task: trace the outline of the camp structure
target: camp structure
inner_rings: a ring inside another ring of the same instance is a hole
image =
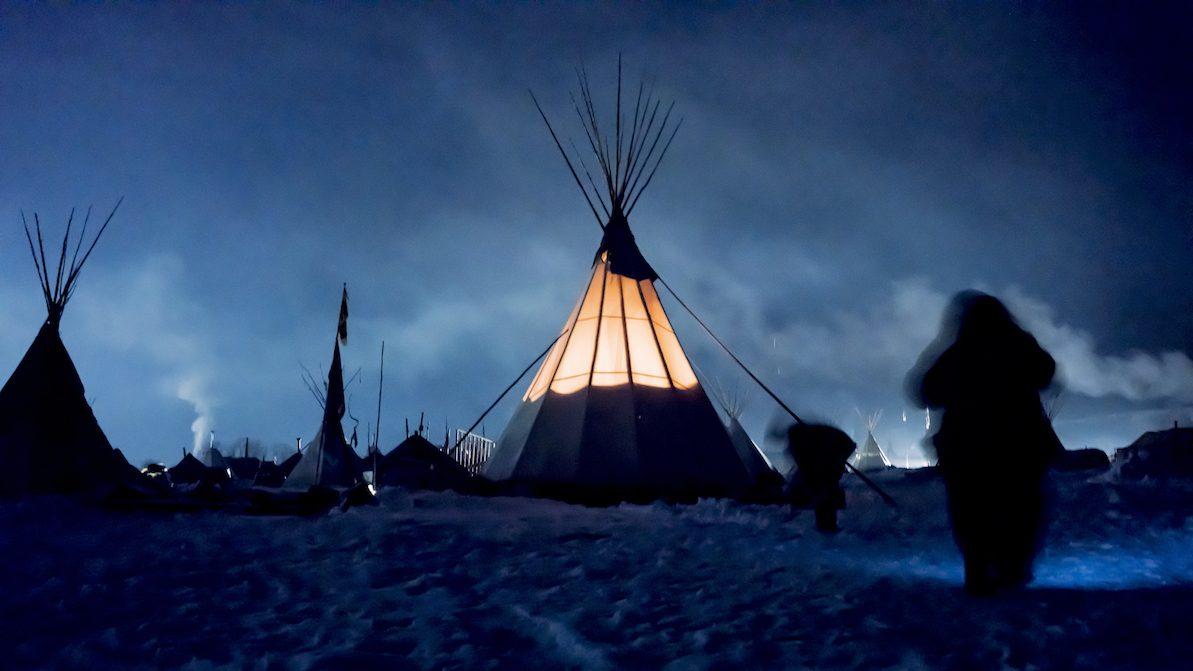
[[[263,461],[255,480],[255,485],[263,487],[281,487],[301,458],[301,452],[296,452],[280,462],[274,461]]]
[[[777,471],[745,430],[739,420],[746,406],[743,397],[735,391],[731,392],[716,383],[713,395],[725,415],[725,425],[731,441],[754,483],[763,486],[769,485],[781,487],[784,481],[782,475]]]
[[[209,468],[225,472],[229,477],[231,473],[227,473],[230,469],[228,458],[224,456],[220,449],[210,446],[206,453]]]
[[[752,486],[751,468],[738,450],[693,371],[654,287],[658,276],[637,245],[628,220],[644,189],[649,185],[678,128],[669,124],[672,106],[663,111],[653,94],[639,86],[632,116],[622,118],[620,63],[616,114],[609,126],[599,126],[586,75],[579,71],[580,101],[574,106],[582,121],[584,138],[595,156],[595,178],[577,149],[573,162],[536,100],[536,106],[603,233],[581,293],[553,346],[537,371],[484,468],[486,478],[523,486],[534,493],[568,499],[626,499],[734,495]],[[614,129],[613,136],[603,135],[601,128]]]
[[[208,478],[212,469],[205,465],[191,453],[187,452],[177,464],[167,469],[171,484],[175,485],[192,484]]]
[[[1128,480],[1137,480],[1148,479],[1161,481],[1171,479],[1193,479],[1193,428],[1178,426],[1175,422],[1171,429],[1146,432],[1128,446],[1117,449],[1114,453],[1114,465],[1120,478]]]
[[[0,391],[0,458],[5,466],[0,471],[0,497],[10,498],[33,494],[67,494],[88,491],[125,482],[137,472],[111,446],[86,399],[83,382],[61,338],[60,325],[66,307],[78,285],[80,273],[119,206],[119,201],[88,243],[89,208],[72,250],[71,230],[76,216],[72,209],[59,250],[56,268],[48,263],[39,218],[34,214],[34,235],[21,215],[48,316],[22,359]]]
[[[1080,448],[1061,450],[1053,464],[1053,468],[1058,471],[1065,472],[1077,472],[1100,471],[1108,470],[1112,465],[1106,452],[1097,448]]]
[[[347,294],[345,286],[342,298],[339,323],[334,341],[332,360],[325,385],[324,393],[320,395],[314,390],[323,410],[322,420],[314,438],[303,447],[301,457],[285,481],[284,487],[290,489],[306,489],[316,485],[334,487],[350,487],[360,481],[361,460],[346,440],[341,423],[346,411],[346,401],[340,350],[340,344],[347,341]]]
[[[863,418],[866,431],[866,438],[850,460],[853,467],[860,471],[874,471],[881,470],[891,467],[892,463],[884,452],[874,436],[874,432],[881,417],[881,411]]]
[[[233,480],[250,483],[254,483],[262,473],[264,463],[262,459],[250,456],[249,439],[246,437],[241,457],[225,457],[230,476]]]
[[[449,455],[446,449],[435,445],[417,431],[405,439],[387,454],[378,458],[374,482],[381,486],[398,486],[414,490],[434,490],[438,491],[451,489],[465,493],[473,490],[476,479],[468,470]]]

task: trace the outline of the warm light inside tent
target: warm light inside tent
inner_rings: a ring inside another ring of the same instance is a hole
[[[536,400],[549,390],[562,394],[570,394],[589,386],[615,386],[631,383],[651,387],[688,389],[696,386],[697,380],[664,311],[652,282],[648,280],[639,281],[610,272],[603,258],[594,267],[592,275],[583,295],[566,322],[561,336],[538,371],[523,400]]]

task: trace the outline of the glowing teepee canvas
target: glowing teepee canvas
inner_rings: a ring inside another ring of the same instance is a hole
[[[755,481],[693,371],[654,288],[658,275],[642,256],[626,219],[665,153],[674,131],[665,136],[670,113],[658,114],[658,103],[640,87],[632,119],[621,119],[620,72],[615,137],[606,139],[597,128],[586,76],[580,72],[580,92],[586,126],[605,190],[602,194],[580,160],[592,190],[587,189],[552,129],[553,134],[604,233],[584,289],[484,469],[487,478],[553,486],[564,495],[591,489],[633,491],[653,495],[675,492],[699,494],[729,493],[747,488]]]
[[[651,280],[639,280],[611,272],[607,254],[602,254],[595,264],[583,295],[572,311],[558,340],[524,396],[524,401],[537,400],[549,390],[561,394],[570,394],[589,386],[610,387],[629,384],[659,388],[693,389],[698,382],[666,315]]]

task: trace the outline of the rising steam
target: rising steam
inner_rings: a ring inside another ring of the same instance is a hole
[[[1117,396],[1133,401],[1193,401],[1193,361],[1186,353],[1173,350],[1153,353],[1136,350],[1121,354],[1100,354],[1090,333],[1056,320],[1053,309],[1043,302],[1028,296],[1014,287],[1004,293],[1008,307],[1051,353],[1057,361],[1066,386],[1071,391],[1093,397]]]
[[[215,361],[210,344],[193,326],[203,320],[203,310],[182,289],[184,264],[179,256],[164,254],[147,257],[139,266],[126,267],[118,277],[97,273],[94,293],[79,306],[88,331],[98,334],[112,345],[126,351],[147,355],[161,375],[155,386],[164,394],[190,404],[195,416],[190,427],[192,435],[192,452],[201,457],[206,449],[208,433],[214,428],[214,410],[218,406],[213,375]]]
[[[207,437],[214,426],[214,410],[215,402],[213,397],[208,391],[208,382],[202,374],[192,372],[184,375],[177,380],[174,391],[177,398],[190,404],[196,416],[190,427],[193,435],[192,453],[201,459],[206,458],[207,442]]]

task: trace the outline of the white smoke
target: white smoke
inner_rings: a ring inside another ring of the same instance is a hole
[[[1183,352],[1172,350],[1154,353],[1134,350],[1122,354],[1101,352],[1092,334],[1074,325],[1060,321],[1052,306],[1012,286],[991,293],[1001,298],[1022,326],[1034,335],[1041,344],[1057,361],[1059,378],[1069,391],[1094,398],[1115,397],[1137,402],[1173,401],[1182,402],[1193,401],[1193,360]],[[896,283],[894,299],[898,320],[889,325],[905,334],[923,338],[923,326],[912,321],[926,322],[935,328],[948,297],[943,293],[929,289],[920,281]],[[878,331],[890,330],[881,324],[873,324]]]
[[[1183,403],[1193,401],[1193,360],[1184,352],[1172,350],[1159,352],[1130,351],[1126,353],[1102,353],[1092,334],[1076,326],[1059,320],[1054,309],[1040,299],[1030,296],[1016,286],[990,292],[1001,298],[1022,326],[1032,333],[1057,362],[1059,378],[1069,391],[1094,398],[1115,397],[1137,402],[1175,401]],[[893,364],[907,367],[934,334],[948,299],[946,294],[930,288],[922,281],[913,280],[895,283],[890,308],[879,308],[868,315],[859,317],[857,327],[850,335],[840,334],[852,349],[862,347],[859,341],[869,340],[877,346],[879,352],[894,356]]]
[[[79,306],[88,331],[98,335],[118,348],[148,356],[160,376],[156,385],[162,392],[190,405],[195,415],[191,427],[193,452],[200,457],[207,448],[206,438],[215,425],[215,410],[218,405],[212,373],[215,368],[210,345],[197,334],[192,325],[202,320],[201,309],[176,289],[182,285],[183,261],[173,254],[148,257],[140,267],[125,270],[117,275],[96,275],[94,289],[86,302],[81,300]]]
[[[1012,287],[1003,294],[1008,306],[1021,322],[1057,360],[1067,389],[1093,398],[1115,396],[1134,401],[1193,401],[1193,360],[1183,352],[1173,350],[1153,353],[1136,350],[1121,354],[1100,354],[1093,337],[1087,332],[1057,321],[1054,311],[1050,306]]]
[[[902,386],[905,375],[938,332],[949,295],[918,278],[895,282],[874,301],[818,314],[806,314],[776,327],[765,318],[767,306],[745,292],[735,296],[719,296],[706,302],[712,305],[734,305],[736,311],[711,314],[713,324],[728,324],[724,336],[739,347],[747,362],[767,363],[789,375],[786,392],[805,411],[816,412],[844,426],[851,422],[841,410],[860,403],[905,403]],[[1091,333],[1059,318],[1053,307],[1013,286],[997,290],[978,287],[1002,298],[1024,328],[1033,333],[1058,362],[1058,380],[1071,394],[1096,398],[1120,398],[1135,404],[1149,403],[1160,407],[1147,410],[1134,408],[1130,417],[1099,413],[1091,417],[1064,417],[1061,439],[1072,446],[1123,446],[1141,432],[1168,425],[1173,419],[1187,418],[1193,395],[1193,363],[1187,353],[1176,350],[1105,352]],[[922,439],[938,422],[926,411],[921,423],[880,427],[880,438],[896,460],[908,458],[913,462],[932,461],[931,455],[922,452]],[[779,386],[786,383],[775,374]]]
[[[735,298],[741,312],[731,316],[719,315],[717,321],[735,325],[728,334],[734,341],[753,344],[752,360],[762,361],[769,357],[786,371],[824,381],[854,385],[898,385],[919,354],[936,336],[949,296],[921,279],[906,279],[893,283],[886,298],[863,308],[846,309],[799,318],[778,328],[768,327],[763,315],[765,307],[742,296],[724,296],[718,303]],[[1022,326],[1032,333],[1057,361],[1060,379],[1071,392],[1094,398],[1116,397],[1136,402],[1193,401],[1193,360],[1182,351],[1104,353],[1091,333],[1059,319],[1051,306],[1013,286],[1000,291],[979,287],[1003,299]],[[777,353],[771,345],[776,338],[779,344]]]
[[[209,384],[205,376],[192,372],[182,376],[175,381],[173,392],[177,398],[191,404],[196,416],[190,427],[193,435],[192,453],[197,457],[204,458],[207,447],[207,437],[214,427],[214,404],[208,388]]]

